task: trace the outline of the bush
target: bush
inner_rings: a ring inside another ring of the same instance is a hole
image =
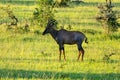
[[[13,26],[17,26],[18,20],[18,19],[15,15],[10,5],[5,6],[7,7],[1,7],[2,11],[6,13],[7,14],[6,17],[7,15],[6,19],[8,17],[10,19],[10,23],[9,23],[8,27]],[[3,18],[4,18],[4,17],[3,16]]]
[[[53,18],[54,18],[54,12],[52,4],[53,4],[53,0],[39,0],[37,1],[38,7],[36,8],[35,9],[33,13],[33,21],[31,22],[35,22],[33,23],[41,26],[41,27],[45,27],[47,23],[48,19]]]
[[[120,25],[117,21],[118,17],[116,16],[117,12],[118,11],[113,11],[112,8],[113,10],[113,6],[111,0],[107,1],[109,0],[106,0],[106,3],[104,4],[99,4],[98,7],[100,10],[100,11],[97,17],[96,18],[97,21],[103,24],[104,28],[108,35],[109,34],[112,32],[114,32],[118,30],[118,26],[120,26]]]
[[[57,7],[68,7],[70,2],[70,0],[54,0],[54,6]]]

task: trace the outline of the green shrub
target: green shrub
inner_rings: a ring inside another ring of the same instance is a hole
[[[52,7],[53,0],[52,1],[50,0],[39,0],[37,1],[38,7],[36,8],[35,9],[33,13],[33,20],[34,24],[40,25],[41,27],[45,27],[47,23],[48,19],[53,18],[54,18],[54,14],[53,5]]]
[[[117,21],[118,17],[116,16],[117,12],[118,11],[113,11],[113,6],[111,0],[107,1],[109,0],[106,0],[106,3],[104,4],[99,4],[98,7],[100,11],[98,14],[97,18],[96,16],[97,21],[103,24],[104,28],[107,33],[108,34],[109,34],[118,30],[118,26],[120,26],[120,25]]]

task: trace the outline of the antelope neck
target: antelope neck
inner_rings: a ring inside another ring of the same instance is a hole
[[[56,39],[58,32],[58,30],[53,29],[50,33],[53,38]]]

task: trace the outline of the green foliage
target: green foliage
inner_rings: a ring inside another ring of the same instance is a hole
[[[55,3],[57,4],[61,7],[68,7],[70,2],[70,0],[56,0]]]
[[[103,58],[104,63],[105,62],[109,62],[111,60],[110,57],[114,55],[115,55],[115,53],[111,53],[109,54],[105,54]]]
[[[98,21],[103,24],[103,25],[105,29],[108,34],[112,32],[114,32],[118,30],[119,23],[117,21],[118,18],[116,17],[117,11],[113,11],[113,6],[111,0],[107,1],[109,0],[106,0],[106,4],[99,4],[98,7],[100,10],[100,11],[97,17],[96,16],[97,21]]]
[[[39,8],[35,8],[35,10],[33,14],[33,19],[36,25],[37,24],[41,26],[41,27],[45,27],[48,20],[48,19],[53,18],[54,18],[54,11],[52,5],[53,1],[49,0],[39,0],[37,1],[38,7]]]
[[[27,23],[23,26],[19,25],[21,26],[18,26],[18,19],[15,15],[13,9],[10,5],[6,5],[5,7],[1,7],[1,11],[5,13],[4,15],[3,13],[4,17],[2,17],[2,20],[6,19],[5,20],[9,19],[10,20],[6,22],[7,26],[6,30],[8,31],[9,30],[15,32],[24,33],[25,32],[29,32],[30,30],[29,29],[29,25]]]
[[[119,40],[120,38],[120,33],[114,33],[108,36],[110,40]]]
[[[8,27],[12,25],[17,25],[18,21],[18,20],[13,12],[13,11],[10,5],[8,5],[5,7],[0,8],[7,13],[8,18],[10,18],[10,25],[9,23]]]

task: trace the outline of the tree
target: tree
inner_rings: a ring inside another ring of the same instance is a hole
[[[104,28],[107,33],[108,34],[109,34],[118,30],[118,26],[120,26],[120,25],[117,21],[118,17],[116,16],[117,12],[118,11],[113,11],[113,7],[114,7],[112,4],[111,0],[106,0],[106,3],[104,4],[99,4],[98,7],[100,11],[99,12],[96,18],[96,20],[102,24],[103,24]]]
[[[46,24],[48,20],[48,19],[52,18],[51,19],[53,18],[54,20],[54,9],[52,5],[53,5],[53,0],[39,0],[37,1],[38,7],[34,9],[36,10],[33,12],[33,18],[36,24],[40,25],[42,27],[46,26]]]

